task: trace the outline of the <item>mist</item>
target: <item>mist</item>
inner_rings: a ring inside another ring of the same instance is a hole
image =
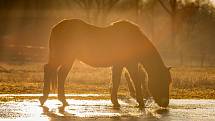
[[[167,65],[176,66],[215,66],[215,51],[213,48],[215,41],[213,35],[215,28],[215,8],[214,10],[215,2],[212,0],[172,0],[172,3],[165,0],[51,0],[15,0],[17,1],[0,0],[0,7],[0,61],[11,63],[21,63],[46,62],[48,54],[48,43],[52,27],[64,19],[81,19],[91,24],[101,27],[109,26],[111,23],[122,20],[128,20],[138,25],[143,33],[151,40],[158,50]]]

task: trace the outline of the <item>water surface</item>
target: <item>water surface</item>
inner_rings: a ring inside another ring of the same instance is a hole
[[[110,121],[127,120],[136,121],[143,120],[150,121],[157,120],[166,121],[193,120],[197,121],[198,120],[212,121],[215,120],[215,100],[206,100],[184,99],[171,99],[169,107],[166,109],[159,108],[156,104],[152,103],[148,103],[146,108],[140,109],[136,106],[136,101],[132,99],[120,99],[121,108],[113,108],[110,100],[105,100],[101,99],[95,100],[82,100],[68,99],[69,105],[63,108],[60,102],[56,99],[50,99],[46,102],[44,106],[40,106],[38,99],[22,99],[20,100],[14,101],[0,102],[0,120],[3,121],[61,121],[78,120],[82,121],[99,120]],[[41,96],[39,95],[26,94],[24,95],[0,95],[2,96],[10,97],[17,96]],[[91,94],[89,95],[85,94],[77,95],[70,94],[69,96],[96,96],[94,97],[100,96],[97,94]]]

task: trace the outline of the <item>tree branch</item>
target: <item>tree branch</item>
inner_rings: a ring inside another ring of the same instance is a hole
[[[168,14],[172,16],[173,14],[164,4],[161,0],[158,0],[158,1],[161,5],[166,11]]]
[[[84,5],[84,1],[80,0],[74,0],[81,8],[85,9],[86,6]]]
[[[108,11],[112,9],[114,6],[119,0],[110,0],[108,4],[109,4]]]

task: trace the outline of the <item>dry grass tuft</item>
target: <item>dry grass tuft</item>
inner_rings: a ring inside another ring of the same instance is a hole
[[[177,69],[173,69],[172,73],[173,83],[173,88],[191,89],[192,88],[206,88],[215,89],[215,69],[213,68],[175,68]]]

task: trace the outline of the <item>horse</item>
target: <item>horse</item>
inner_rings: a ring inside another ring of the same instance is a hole
[[[142,96],[141,86],[142,82],[141,77],[142,73],[139,71],[138,66],[141,63],[146,70],[148,75],[148,86],[150,93],[154,98],[156,103],[160,106],[167,107],[169,103],[169,88],[171,81],[170,71],[165,65],[160,55],[153,44],[150,41],[143,33],[138,26],[126,20],[119,21],[105,27],[100,27],[89,24],[79,19],[70,19],[68,20],[64,20],[59,23],[53,27],[51,33],[49,43],[49,58],[48,62],[44,67],[44,78],[43,95],[39,99],[42,106],[47,99],[50,91],[50,83],[52,83],[54,88],[57,82],[58,86],[58,98],[62,103],[64,105],[68,105],[65,97],[64,88],[64,83],[67,76],[72,66],[75,59],[79,60],[86,64],[90,65],[94,67],[111,67],[112,71],[112,76],[111,99],[113,106],[120,106],[119,102],[118,104],[117,94],[120,82],[120,78],[122,73],[123,67],[127,69],[135,87],[136,99],[140,107],[144,107],[143,94]]]

